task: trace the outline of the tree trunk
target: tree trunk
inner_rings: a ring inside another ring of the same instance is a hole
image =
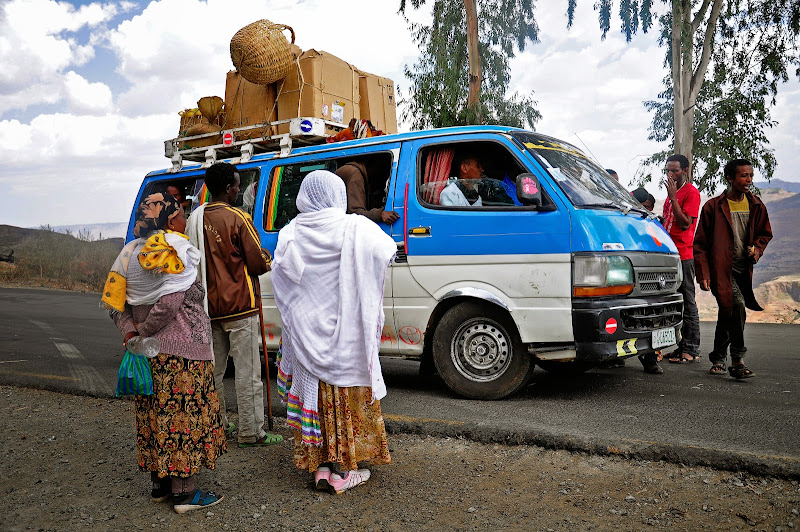
[[[482,78],[481,60],[479,52],[479,42],[477,16],[476,0],[463,0],[466,14],[467,43],[469,67],[469,93],[467,105],[471,110],[476,123],[481,123],[482,119],[479,102],[480,102],[480,89]]]
[[[689,0],[673,0],[672,15],[672,33],[671,40],[672,76],[674,100],[674,153],[685,155],[691,162],[692,158],[694,112],[694,108],[689,104],[690,84],[692,73],[693,45],[693,33],[691,25],[691,6]]]

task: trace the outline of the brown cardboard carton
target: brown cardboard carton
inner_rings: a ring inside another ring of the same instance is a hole
[[[359,95],[358,74],[355,68],[332,54],[311,49],[303,52],[292,66],[286,78],[276,83],[278,87],[278,119],[282,120],[297,117],[314,117],[345,124],[358,115]],[[278,133],[286,133],[290,129],[287,124],[278,127]]]
[[[236,71],[230,71],[227,75],[225,95],[225,105],[226,121],[224,129],[231,129],[269,122],[277,121],[276,92],[276,84],[262,85],[254,84],[246,80]],[[276,132],[260,128],[252,130],[238,132],[234,135],[238,139],[260,137],[266,135],[274,134]]]
[[[387,134],[397,133],[396,105],[393,80],[360,71],[359,72],[360,115],[358,118],[370,120],[375,127]]]

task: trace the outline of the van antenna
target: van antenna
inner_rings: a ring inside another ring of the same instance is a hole
[[[575,133],[574,134],[585,148],[591,155],[598,164],[600,164],[600,162],[597,158],[584,142],[582,140],[578,135],[579,134]]]

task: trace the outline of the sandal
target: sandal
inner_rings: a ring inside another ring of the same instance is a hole
[[[683,352],[676,356],[671,357],[667,360],[671,363],[683,364],[696,362],[700,359],[699,355],[691,355]]]
[[[273,445],[283,442],[283,436],[267,433],[264,436],[254,442],[239,442],[238,445],[241,449],[242,448],[261,446],[266,446]]]
[[[738,380],[749,378],[755,376],[755,373],[745,366],[744,363],[737,364],[739,365],[729,367],[728,370],[730,375]]]
[[[711,366],[710,373],[713,375],[723,375],[726,373],[727,369],[724,363],[716,363]]]

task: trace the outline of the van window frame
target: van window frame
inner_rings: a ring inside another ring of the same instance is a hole
[[[427,153],[429,150],[448,145],[486,143],[497,144],[506,150],[524,172],[530,172],[535,169],[529,167],[513,150],[518,147],[510,138],[507,143],[500,139],[487,137],[479,137],[475,138],[465,138],[441,141],[436,138],[426,139],[432,141],[423,143],[417,148],[415,169],[415,192],[418,203],[424,208],[434,210],[487,212],[534,211],[557,211],[557,204],[542,186],[542,206],[524,205],[457,206],[437,205],[426,202],[422,197],[422,179],[424,172],[424,161],[422,156],[423,152]]]
[[[328,161],[337,161],[343,164],[352,160],[384,154],[390,160],[388,181],[390,190],[392,185],[398,162],[398,154],[400,143],[393,142],[389,145],[369,146],[376,149],[365,149],[334,151],[327,150],[318,154],[322,157],[316,157],[317,154],[304,154],[293,161],[285,159],[273,160],[273,164],[268,170],[262,167],[262,173],[266,170],[269,176],[262,200],[263,213],[260,228],[267,234],[277,234],[283,226],[279,228],[268,229],[269,215],[269,207],[272,200],[274,180],[278,169],[293,165],[306,166],[323,164]],[[392,197],[391,191],[387,190],[387,196],[383,206],[386,207]],[[287,225],[294,217],[286,221]]]

